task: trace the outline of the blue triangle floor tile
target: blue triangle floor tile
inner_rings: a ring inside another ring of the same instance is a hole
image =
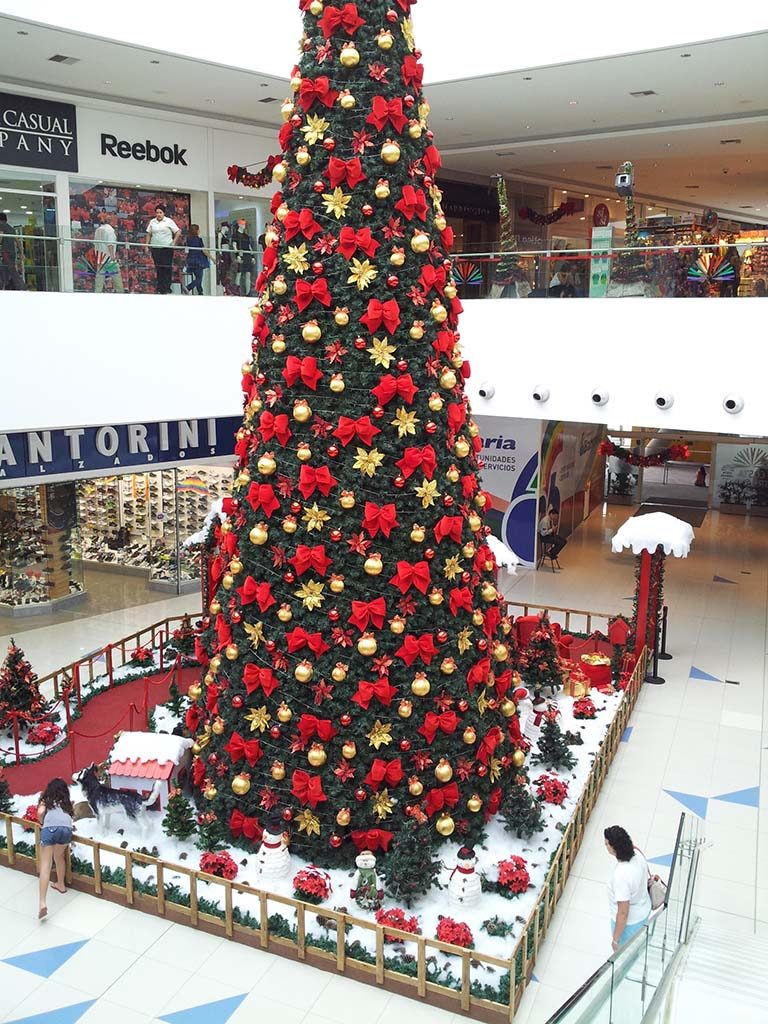
[[[655,857],[649,858],[649,863],[664,867],[671,867],[674,855],[673,853],[663,855],[659,855]]]
[[[29,1016],[13,1020],[8,1024],[75,1024],[96,1001],[95,999]]]
[[[723,682],[721,679],[694,666],[692,666],[688,678],[697,680]]]
[[[708,798],[698,795],[664,789],[665,793],[676,800],[693,813],[702,819],[706,818],[708,802]]]
[[[633,732],[633,726],[627,726],[622,734],[620,742],[629,742],[630,739]]]
[[[90,940],[79,941],[51,947],[28,953],[6,958],[2,962],[43,977],[48,978]]]
[[[157,1019],[173,1024],[225,1024],[247,996],[244,994],[170,1013],[162,1016]]]
[[[538,983],[540,982],[540,980],[535,973],[532,972],[531,977],[531,981]]]
[[[751,807],[757,808],[759,805],[759,799],[760,787],[754,787],[725,794],[711,798],[719,801]]]
[[[736,581],[733,581],[729,579],[716,575],[713,578],[713,582],[718,583],[729,584],[736,585]]]

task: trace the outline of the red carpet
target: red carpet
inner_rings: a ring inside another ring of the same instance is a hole
[[[175,676],[171,673],[164,672],[107,689],[91,699],[83,708],[82,716],[73,723],[74,743],[74,764],[71,741],[50,756],[29,764],[5,766],[5,776],[13,795],[35,794],[43,790],[52,778],[59,777],[69,780],[74,773],[93,762],[103,762],[113,745],[115,732],[132,728],[138,731],[146,729],[146,718],[143,712],[145,687],[148,681],[148,701],[150,709],[168,700],[170,684]],[[182,693],[200,674],[199,666],[181,669],[178,685]],[[134,710],[131,724],[131,704]]]

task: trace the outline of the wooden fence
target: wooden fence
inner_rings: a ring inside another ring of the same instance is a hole
[[[332,971],[488,1022],[512,1021],[530,978],[540,945],[547,932],[583,838],[585,827],[630,717],[645,675],[648,653],[646,649],[636,665],[615,716],[602,743],[573,814],[555,854],[537,902],[508,960],[373,923],[348,913],[314,905],[200,872],[194,869],[75,835],[73,845],[91,850],[94,874],[70,869],[68,882],[78,889],[211,932]],[[38,869],[40,825],[3,813],[5,838],[0,829],[0,863],[32,873]],[[509,990],[503,1001],[480,997],[472,991],[471,966],[483,964],[497,981],[509,975]],[[450,988],[429,980],[430,957],[438,950],[451,955],[461,967],[456,987]],[[415,972],[411,975],[386,964],[385,939],[397,940],[415,949]],[[376,954],[361,960],[358,948],[344,939],[349,926],[374,934]],[[247,925],[239,922],[233,894],[242,893],[258,902],[259,920]],[[222,890],[221,917],[201,908],[200,883],[209,883]],[[319,948],[308,933],[307,919],[322,917],[329,936],[335,929],[336,939]],[[34,855],[14,847],[13,823],[35,829]],[[102,858],[105,853],[123,858],[125,882],[105,880]],[[294,910],[296,923],[286,936],[283,918],[281,934],[276,934],[277,923],[270,915],[270,904]],[[133,874],[134,865],[154,869],[154,895],[138,891]],[[177,888],[169,885],[168,878],[174,874],[188,878],[190,890],[188,902],[179,902]]]
[[[518,602],[511,600],[504,601],[506,614],[515,616],[547,613],[552,621],[558,621],[565,632],[573,631],[589,635],[597,628],[606,636],[609,620],[615,617],[615,613],[589,611],[585,610],[565,608],[528,602]]]

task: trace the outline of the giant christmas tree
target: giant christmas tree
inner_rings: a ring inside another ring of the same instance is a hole
[[[225,521],[217,527],[209,583],[211,602],[197,653],[210,660],[201,686],[193,685],[187,721],[198,737],[193,775],[201,808],[216,815],[226,842],[255,845],[268,812],[280,812],[292,834],[292,849],[320,864],[350,864],[363,847],[385,854],[408,821],[417,822],[430,849],[448,837],[476,843],[525,757],[514,745],[515,705],[506,697],[513,675],[482,513],[488,500],[479,485],[478,430],[469,414],[457,330],[460,307],[447,253],[452,240],[434,178],[441,161],[427,125],[420,56],[413,43],[410,0],[373,0],[340,6],[300,0],[304,23],[300,63],[291,74],[292,97],[283,104],[282,155],[270,161],[282,190],[275,195],[253,328],[252,356],[242,370],[246,417],[237,439],[239,466]]]

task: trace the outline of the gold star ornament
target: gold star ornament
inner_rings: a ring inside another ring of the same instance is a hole
[[[421,486],[414,487],[414,490],[417,496],[421,499],[422,507],[426,509],[434,505],[437,498],[441,496],[440,492],[437,489],[437,481],[428,481],[425,477]]]
[[[468,628],[461,630],[457,638],[457,644],[460,655],[471,649],[473,645],[472,640],[472,631]]]
[[[263,733],[268,727],[271,720],[271,716],[268,712],[266,706],[252,709],[246,714],[245,718],[250,724],[250,731],[258,731]]]
[[[299,832],[306,832],[308,837],[315,835],[319,836],[321,831],[320,820],[310,809],[306,808],[294,816],[294,820],[298,825]]]
[[[336,187],[332,193],[326,193],[322,195],[324,202],[326,213],[340,219],[346,217],[347,208],[352,198],[352,194],[345,194],[340,187]]]
[[[254,624],[243,623],[243,627],[250,639],[251,646],[254,650],[258,650],[260,643],[264,641],[263,628],[263,622],[260,621]]]
[[[367,259],[361,262],[358,258],[353,258],[351,263],[350,274],[347,280],[347,284],[356,284],[358,290],[361,291],[368,287],[378,275],[378,271],[374,265]]]
[[[282,258],[288,268],[297,274],[302,275],[305,271],[309,269],[308,250],[306,242],[298,246],[289,246],[288,252]]]
[[[396,346],[390,345],[388,336],[381,339],[373,337],[371,348],[367,349],[371,359],[375,366],[380,366],[388,369],[394,360],[393,354],[396,352]]]
[[[391,744],[393,740],[391,733],[392,727],[390,723],[383,723],[377,718],[370,732],[366,735],[369,740],[369,744],[378,751],[381,746],[385,746]]]
[[[307,123],[301,130],[305,136],[305,140],[308,145],[312,146],[323,139],[326,132],[330,126],[330,122],[318,115],[309,115],[307,119]]]
[[[353,464],[353,468],[359,470],[364,476],[373,477],[382,464],[384,459],[384,454],[374,448],[369,451],[359,446],[356,450],[356,456]]]
[[[303,583],[300,589],[295,592],[295,596],[301,598],[304,608],[310,611],[315,610],[321,606],[325,599],[324,590],[324,584],[318,581],[311,580]]]
[[[386,788],[380,792],[375,794],[371,797],[371,806],[378,819],[382,820],[392,813],[394,802],[390,797]]]
[[[443,566],[443,573],[445,577],[451,581],[455,580],[457,576],[460,576],[463,570],[459,556],[457,555],[446,559]]]
[[[329,521],[331,517],[329,513],[319,508],[316,502],[313,506],[305,506],[302,521],[306,523],[308,532],[315,530],[321,531],[325,523]]]
[[[408,436],[416,436],[416,425],[420,422],[416,416],[416,413],[407,410],[402,406],[395,414],[395,419],[390,423],[398,428],[398,437],[402,439]]]

